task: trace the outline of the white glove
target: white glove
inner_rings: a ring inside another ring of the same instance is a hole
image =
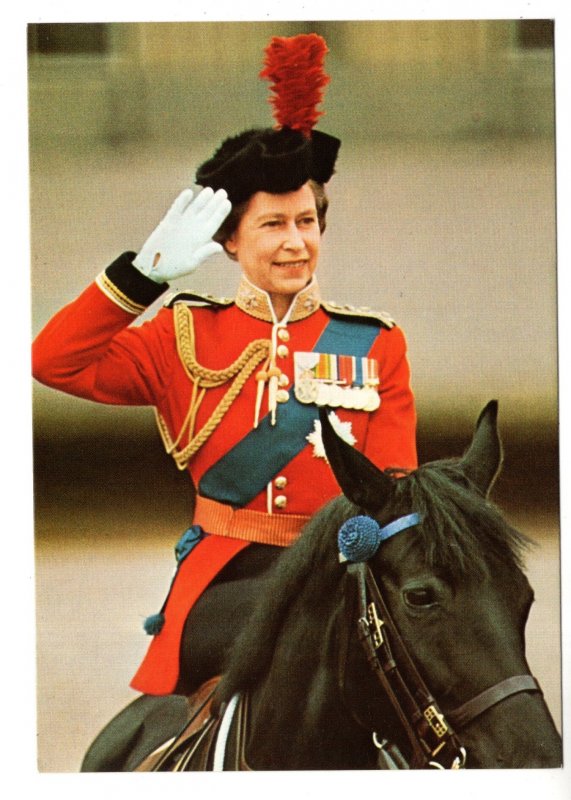
[[[147,240],[133,262],[134,266],[142,273],[157,283],[167,282],[193,272],[201,262],[210,256],[222,251],[222,246],[211,239],[231,210],[231,204],[223,188],[215,193],[211,188],[204,188],[193,200],[193,190],[185,189],[177,198],[161,222]]]

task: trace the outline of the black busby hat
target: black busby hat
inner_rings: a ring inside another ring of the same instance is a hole
[[[246,200],[259,190],[278,194],[296,190],[310,179],[324,184],[331,178],[341,141],[335,137],[313,129],[322,112],[316,110],[316,106],[321,102],[324,88],[330,80],[322,68],[327,47],[323,38],[315,34],[302,34],[294,37],[274,37],[266,48],[264,67],[259,76],[272,81],[271,89],[275,96],[270,98],[277,124],[276,128],[252,128],[225,140],[211,158],[200,166],[196,175],[198,185],[225,189],[232,203],[237,204]]]

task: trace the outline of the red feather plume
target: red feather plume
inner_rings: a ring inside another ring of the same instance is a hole
[[[268,99],[274,108],[273,115],[278,127],[287,127],[300,131],[308,138],[319,117],[324,114],[316,108],[323,98],[324,90],[331,78],[323,71],[323,62],[328,49],[324,39],[319,34],[299,34],[293,37],[273,37],[265,50],[264,68],[259,76],[272,82],[270,90],[275,94]]]

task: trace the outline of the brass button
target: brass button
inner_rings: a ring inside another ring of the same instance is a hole
[[[274,482],[277,489],[282,490],[286,487],[288,482],[286,477],[282,475],[277,477]]]
[[[289,377],[285,373],[281,373],[278,380],[280,387],[284,387],[288,386],[290,381]]]
[[[284,403],[288,402],[290,396],[288,391],[285,389],[279,389],[276,393],[276,399],[278,403]]]
[[[287,503],[287,497],[284,495],[277,495],[274,500],[274,505],[278,508],[282,509],[286,507]]]
[[[285,328],[278,328],[277,333],[278,338],[282,341],[286,342],[290,340],[290,336],[289,331]]]
[[[278,357],[282,358],[286,358],[289,354],[289,348],[284,344],[280,344],[277,348],[276,352]]]

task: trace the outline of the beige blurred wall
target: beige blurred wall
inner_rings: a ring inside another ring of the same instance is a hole
[[[30,62],[30,131],[33,143],[69,137],[106,140],[177,139],[252,123],[267,124],[266,86],[254,78],[261,64],[261,53],[270,36],[314,30],[324,34],[331,48],[327,66],[332,76],[328,102],[328,119],[341,136],[349,134],[354,138],[458,136],[552,134],[553,125],[553,52],[544,48],[521,48],[516,20],[451,21],[212,23],[116,23],[106,26],[107,52],[88,55],[32,55]],[[220,123],[219,89],[225,87],[224,114],[226,125]]]

